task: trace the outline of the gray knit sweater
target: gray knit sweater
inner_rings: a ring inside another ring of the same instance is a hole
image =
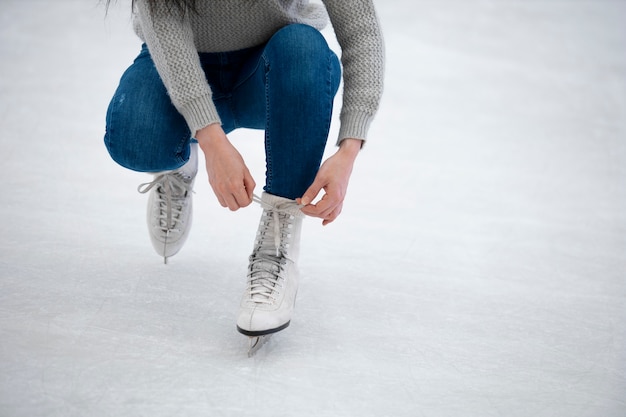
[[[212,100],[212,93],[200,65],[198,52],[219,52],[243,49],[264,43],[280,28],[291,23],[304,23],[321,30],[330,20],[342,50],[341,58],[343,69],[344,86],[338,143],[345,138],[366,139],[369,126],[378,108],[383,86],[384,50],[382,35],[372,0],[322,0],[324,5],[311,3],[307,0],[198,0],[198,13],[189,12],[181,16],[175,7],[158,6],[151,11],[145,0],[137,0],[134,16],[134,27],[137,34],[147,45],[160,75],[176,108],[185,118],[192,133],[212,123],[221,121]]]

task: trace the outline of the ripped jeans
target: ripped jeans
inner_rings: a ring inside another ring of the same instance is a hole
[[[271,194],[292,199],[300,197],[312,183],[319,168],[328,137],[334,97],[340,84],[341,70],[338,58],[329,48],[321,33],[312,27],[300,24],[294,24],[280,28],[266,44],[237,51],[217,53],[199,53],[200,61],[213,94],[214,102],[226,133],[238,128],[265,129],[266,179],[264,190]],[[123,75],[107,110],[105,143],[110,155],[119,164],[134,171],[153,172],[177,169],[189,159],[190,143],[194,140],[184,118],[174,107],[158,74],[147,47],[143,45],[139,55]]]

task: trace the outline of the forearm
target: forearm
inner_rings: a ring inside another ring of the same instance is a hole
[[[339,133],[338,144],[347,138],[353,138],[366,139],[370,124],[378,109],[383,90],[384,74],[384,43],[381,29],[372,0],[324,0],[327,9],[342,52],[343,76],[344,83],[343,92],[343,101],[340,117],[341,123]]]

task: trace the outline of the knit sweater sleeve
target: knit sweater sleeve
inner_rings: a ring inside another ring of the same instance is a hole
[[[184,15],[175,7],[164,6],[164,2],[159,2],[151,9],[145,0],[136,0],[136,11],[142,33],[158,72],[174,105],[186,120],[192,135],[198,130],[212,123],[221,122],[212,99],[212,93],[201,67],[199,56],[194,43],[194,36],[188,17],[188,13]]]
[[[371,122],[378,109],[383,89],[384,73],[384,44],[379,22],[373,4],[373,0],[324,0],[334,30],[342,50],[342,58],[344,87],[343,94],[343,104],[340,115],[340,130],[337,145],[345,138],[367,139],[367,133]]]

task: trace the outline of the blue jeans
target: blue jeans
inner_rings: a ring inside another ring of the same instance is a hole
[[[237,51],[218,53],[200,53],[200,61],[213,94],[213,99],[226,134],[237,128],[265,129],[266,175],[265,191],[278,196],[294,199],[301,196],[312,183],[319,168],[328,137],[334,97],[340,84],[341,70],[338,58],[329,48],[323,36],[315,29],[307,25],[295,24],[279,29],[265,45]],[[179,168],[188,160],[192,135],[184,119],[173,105],[157,72],[147,47],[143,45],[139,55],[123,75],[107,110],[105,143],[112,158],[122,166],[136,171],[155,172]]]

